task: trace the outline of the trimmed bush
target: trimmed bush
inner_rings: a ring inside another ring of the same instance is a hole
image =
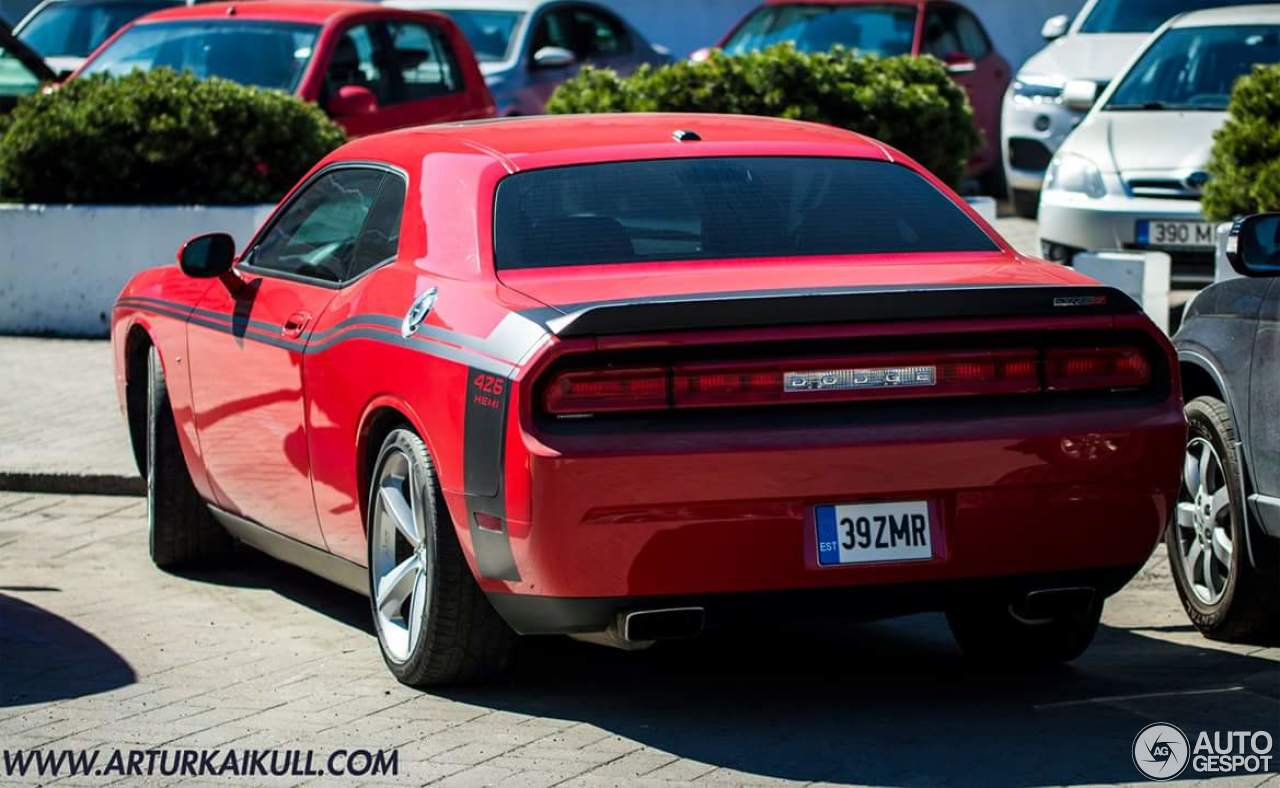
[[[1239,215],[1280,210],[1280,65],[1254,66],[1252,74],[1239,79],[1233,89],[1228,108],[1229,119],[1214,135],[1214,144],[1208,168],[1211,177],[1204,190],[1202,208],[1207,218],[1217,221],[1228,220]]]
[[[840,47],[825,53],[803,54],[787,43],[756,52],[732,57],[715,50],[703,63],[679,62],[656,69],[644,66],[625,79],[615,72],[587,67],[556,90],[547,106],[550,113],[655,112],[698,112],[760,115],[819,122],[862,133],[904,151],[951,185],[957,185],[963,177],[965,166],[980,141],[966,93],[950,79],[942,63],[931,57],[857,55]]]
[[[26,97],[0,125],[0,198],[37,203],[183,204],[249,204],[276,202],[313,164],[344,141],[344,133],[319,108],[284,93],[253,88],[221,79],[200,80],[189,74],[162,69],[115,78],[97,77],[72,80],[54,92]]]

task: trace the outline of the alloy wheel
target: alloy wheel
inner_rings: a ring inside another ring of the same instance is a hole
[[[376,624],[387,654],[395,662],[402,663],[409,659],[419,638],[427,601],[431,546],[427,534],[422,488],[411,457],[403,451],[395,450],[386,455],[378,476],[371,532],[371,568]]]
[[[1188,442],[1184,462],[1183,479],[1175,516],[1176,534],[1185,577],[1196,598],[1204,605],[1215,605],[1222,599],[1227,589],[1233,554],[1232,527],[1226,474],[1217,451],[1207,439],[1196,437]]]

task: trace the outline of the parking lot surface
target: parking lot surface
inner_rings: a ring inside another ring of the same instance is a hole
[[[701,639],[630,654],[556,639],[528,642],[513,673],[496,684],[423,693],[398,686],[381,664],[364,599],[245,549],[228,568],[179,577],[158,571],[148,563],[143,500],[135,498],[0,493],[0,748],[304,748],[323,753],[340,748],[399,749],[399,783],[457,785],[602,785],[861,783],[892,785],[1118,783],[1141,781],[1130,756],[1134,737],[1148,722],[1168,721],[1186,730],[1267,730],[1280,739],[1280,648],[1276,644],[1226,645],[1207,642],[1188,626],[1171,585],[1161,548],[1140,576],[1109,603],[1096,645],[1072,666],[1030,676],[980,672],[963,663],[939,615],[925,615],[887,622],[803,627],[763,620],[759,631]],[[1273,773],[1223,778],[1218,784],[1280,786],[1280,776]],[[56,783],[104,785],[104,778],[81,777]]]

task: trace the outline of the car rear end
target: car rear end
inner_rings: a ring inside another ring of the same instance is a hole
[[[772,611],[789,618],[810,614],[872,616],[944,607],[957,595],[990,588],[1008,594],[1113,593],[1142,565],[1160,536],[1176,494],[1184,427],[1171,345],[1126,296],[1048,264],[1018,259],[926,179],[897,163],[754,159],[711,161],[675,179],[684,190],[714,197],[694,207],[700,226],[682,225],[677,195],[656,185],[669,162],[600,172],[601,179],[562,190],[551,175],[520,182],[507,197],[523,211],[507,214],[500,185],[496,211],[496,259],[503,284],[549,305],[523,315],[552,335],[515,378],[506,431],[503,522],[487,516],[483,528],[505,537],[510,572],[484,578],[488,535],[474,543],[484,587],[498,611],[521,633],[608,633],[622,642],[673,637]],[[788,258],[773,252],[832,249],[851,237],[864,254]],[[717,212],[729,213],[738,231],[731,238],[717,234]],[[572,207],[580,194],[590,193],[597,211],[588,217]],[[505,220],[523,215],[523,231],[505,237]],[[745,245],[763,252],[755,259],[729,256]],[[800,213],[800,231],[775,226]],[[581,301],[584,282],[600,297]],[[616,202],[608,183],[626,184]]]

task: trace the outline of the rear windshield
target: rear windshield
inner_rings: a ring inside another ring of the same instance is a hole
[[[909,168],[888,162],[841,158],[737,157],[616,162],[533,170],[508,176],[498,186],[495,205],[495,262],[500,270],[568,265],[760,257],[766,258],[913,252],[995,251],[998,247],[953,201]]]

